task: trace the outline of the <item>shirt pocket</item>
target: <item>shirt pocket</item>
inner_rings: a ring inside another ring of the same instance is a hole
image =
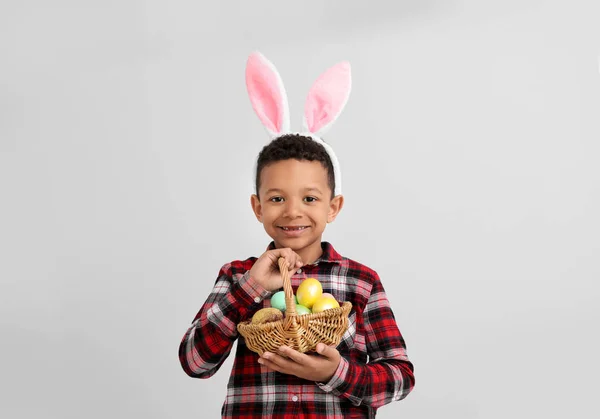
[[[350,350],[355,347],[356,333],[356,313],[353,309],[350,313],[349,318],[348,328],[342,337],[340,343],[336,349],[341,353],[346,352]]]

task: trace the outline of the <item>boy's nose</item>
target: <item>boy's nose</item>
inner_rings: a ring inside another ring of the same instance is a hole
[[[300,213],[300,205],[296,202],[294,200],[290,200],[285,204],[287,204],[284,209],[284,216],[291,218],[297,217]]]

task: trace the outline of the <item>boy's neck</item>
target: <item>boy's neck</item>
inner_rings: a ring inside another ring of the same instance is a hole
[[[299,250],[294,250],[300,257],[302,261],[305,265],[314,263],[318,259],[322,256],[323,252],[321,244],[321,238],[308,246],[304,248]],[[278,248],[284,247],[275,242],[275,247]]]

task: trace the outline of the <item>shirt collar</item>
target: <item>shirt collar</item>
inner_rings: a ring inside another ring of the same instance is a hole
[[[314,262],[315,265],[322,262],[329,263],[338,263],[338,264],[342,262],[342,257],[334,248],[329,242],[323,241],[321,245],[323,252],[321,256]],[[271,250],[275,249],[275,244],[273,240],[268,246],[267,250]]]

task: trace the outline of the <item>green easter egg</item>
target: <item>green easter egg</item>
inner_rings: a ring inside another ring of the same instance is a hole
[[[271,307],[273,307],[285,312],[286,308],[285,299],[285,292],[283,291],[279,291],[272,295],[270,302],[271,303]],[[297,303],[297,299],[295,295],[294,296],[294,302]]]
[[[298,304],[296,304],[296,312],[299,316],[302,315],[306,314],[310,314],[312,313],[310,309],[302,305]]]
[[[272,307],[276,308],[282,311],[285,311],[286,307],[285,302],[285,295],[284,291],[279,291],[272,295],[270,302]]]

